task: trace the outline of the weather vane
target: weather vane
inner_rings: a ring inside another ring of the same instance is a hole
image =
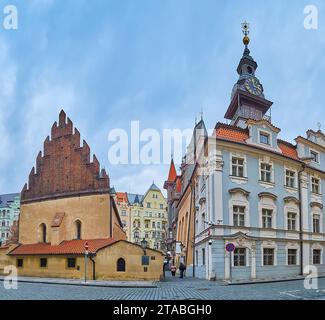
[[[246,47],[247,47],[248,43],[249,45],[250,40],[248,36],[250,32],[249,23],[245,21],[245,22],[242,23],[242,31],[244,35],[243,42]]]
[[[320,122],[317,123],[318,129],[320,132],[321,130],[321,128],[322,126]]]

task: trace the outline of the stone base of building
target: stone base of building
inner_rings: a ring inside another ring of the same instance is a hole
[[[0,251],[0,269],[4,270],[6,266],[11,265],[17,267],[18,277],[60,278],[69,279],[84,279],[86,274],[88,280],[144,280],[159,281],[163,275],[163,268],[164,256],[160,251],[147,249],[145,259],[143,249],[139,246],[129,242],[122,240],[114,243],[99,250],[94,257],[86,259],[84,255],[80,254],[55,254],[51,255],[47,254],[38,255],[30,254],[14,254],[15,250],[8,248]],[[123,267],[121,264],[121,258],[123,261]]]

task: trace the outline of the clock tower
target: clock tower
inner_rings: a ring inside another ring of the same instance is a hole
[[[233,87],[231,98],[231,102],[225,115],[225,119],[231,120],[231,124],[246,128],[246,120],[249,119],[260,120],[266,117],[266,113],[273,103],[265,99],[264,93],[264,89],[258,78],[255,76],[256,70],[258,66],[254,59],[251,56],[248,47],[250,40],[248,36],[249,34],[249,24],[245,21],[242,25],[243,34],[244,34],[243,42],[245,46],[244,52],[237,68],[237,72],[239,75],[239,79]]]

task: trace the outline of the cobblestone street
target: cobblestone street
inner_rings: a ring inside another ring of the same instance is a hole
[[[194,299],[203,300],[298,300],[325,300],[325,278],[319,279],[319,290],[308,290],[304,289],[302,280],[282,282],[241,285],[225,285],[221,283],[187,278],[182,280],[177,278],[172,280],[170,278],[164,282],[158,283],[156,288],[120,288],[98,287],[90,287],[71,285],[64,285],[33,283],[27,283],[19,282],[17,290],[8,290],[4,289],[3,282],[0,282],[0,300],[7,300],[95,300],[190,300]]]

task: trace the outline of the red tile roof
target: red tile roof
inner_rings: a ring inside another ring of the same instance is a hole
[[[181,181],[180,176],[177,176],[176,179],[176,191],[177,193],[181,193]]]
[[[247,144],[246,140],[249,138],[249,134],[248,129],[244,129],[235,126],[222,123],[217,123],[216,128],[216,138],[224,140],[236,142],[244,144]],[[278,146],[284,156],[299,161],[299,158],[297,152],[296,147],[290,143],[282,140],[278,140]]]
[[[45,243],[41,243],[21,245],[17,247],[8,254],[11,255],[63,255],[67,254],[76,255],[80,255],[84,254],[85,250],[85,243],[88,242],[89,248],[89,253],[96,253],[100,249],[112,244],[118,240],[111,238],[104,239],[80,240],[63,241],[58,245],[52,245]]]
[[[172,158],[170,166],[169,173],[167,181],[170,182],[174,182],[177,176],[177,175],[173,159]]]
[[[217,138],[219,138],[223,139],[237,142],[246,143],[246,139],[250,138],[249,137],[248,129],[244,129],[234,126],[221,123],[218,123],[216,127],[216,134]]]
[[[117,199],[117,203],[128,203],[128,199],[127,194],[126,192],[117,192],[116,195]]]
[[[299,159],[296,147],[290,143],[282,140],[278,140],[278,145],[282,152],[282,154],[290,158],[297,160],[299,160]]]

